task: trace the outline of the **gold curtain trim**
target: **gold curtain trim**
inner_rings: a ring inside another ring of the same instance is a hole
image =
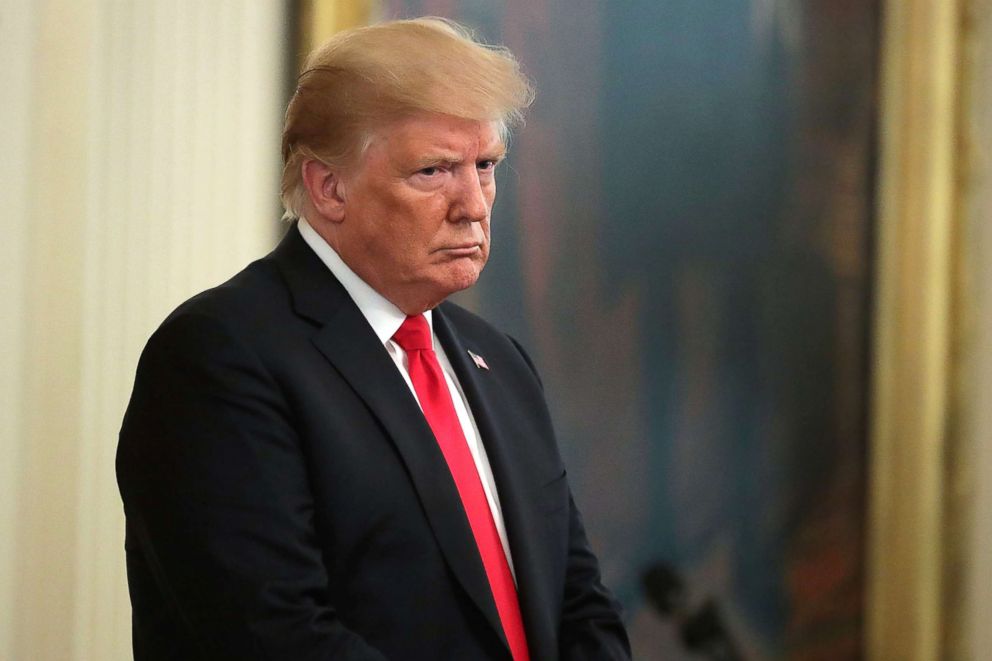
[[[951,352],[954,332],[957,204],[956,149],[960,107],[958,90],[960,11],[957,0],[888,0],[884,6],[877,286],[869,495],[867,657],[872,660],[926,661],[944,658],[942,607],[945,537],[946,454],[950,446],[952,374]]]
[[[301,64],[308,53],[321,44],[338,31],[369,24],[378,12],[378,3],[374,0],[299,0],[299,19],[298,28],[299,44],[298,63]]]

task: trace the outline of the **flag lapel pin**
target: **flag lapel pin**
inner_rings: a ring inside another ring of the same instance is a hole
[[[482,356],[475,353],[468,349],[467,352],[472,359],[477,368],[485,370],[489,370],[489,366],[485,360]]]

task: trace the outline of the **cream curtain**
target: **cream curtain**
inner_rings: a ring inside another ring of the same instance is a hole
[[[2,366],[0,384],[0,659],[130,659],[130,614],[124,574],[123,519],[114,478],[116,437],[142,343],[170,309],[195,292],[217,283],[273,245],[278,227],[278,145],[288,36],[284,3],[276,0],[170,0],[166,2],[110,0],[4,0],[0,5],[0,182],[4,205],[0,285]]]

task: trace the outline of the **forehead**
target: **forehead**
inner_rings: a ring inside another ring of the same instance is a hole
[[[457,160],[480,157],[492,158],[502,156],[505,148],[496,122],[465,119],[446,115],[422,113],[401,118],[385,125],[374,133],[369,148],[370,152],[376,151],[390,160],[404,160],[436,157],[442,159]]]

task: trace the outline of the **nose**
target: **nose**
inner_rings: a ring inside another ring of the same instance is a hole
[[[452,212],[451,221],[456,222],[481,222],[487,219],[490,211],[490,201],[479,173],[475,167],[465,168],[458,178],[456,197],[452,206]]]

